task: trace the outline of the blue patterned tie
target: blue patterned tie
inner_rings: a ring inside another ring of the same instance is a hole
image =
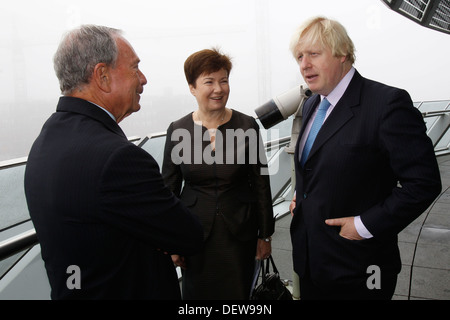
[[[315,139],[324,121],[326,113],[330,105],[330,104],[326,98],[324,98],[320,104],[314,121],[306,141],[302,154],[300,161],[301,166],[303,167],[311,149]]]

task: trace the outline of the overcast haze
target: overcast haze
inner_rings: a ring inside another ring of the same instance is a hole
[[[229,0],[225,1],[207,0],[160,0],[98,1],[2,0],[0,7],[0,112],[0,161],[26,156],[43,123],[55,109],[60,94],[58,82],[53,70],[52,57],[64,32],[85,23],[99,24],[121,29],[141,59],[140,66],[148,81],[141,99],[142,110],[119,123],[128,136],[144,136],[149,133],[165,131],[170,122],[196,109],[195,99],[190,95],[183,72],[183,63],[191,53],[205,48],[218,47],[233,58],[233,68],[230,79],[231,93],[227,106],[254,116],[254,109],[271,98],[303,82],[297,65],[288,50],[290,37],[298,25],[311,16],[322,15],[337,19],[345,26],[356,47],[356,67],[363,76],[406,89],[414,101],[450,99],[448,74],[450,70],[450,36],[423,27],[390,10],[379,0]]]

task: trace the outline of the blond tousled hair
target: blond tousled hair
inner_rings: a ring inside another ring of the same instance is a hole
[[[330,48],[333,56],[338,57],[346,56],[348,61],[352,64],[356,61],[354,44],[347,33],[346,29],[339,22],[324,17],[319,16],[310,19],[303,23],[294,33],[291,39],[290,50],[297,60],[298,49],[303,50],[301,48],[309,45],[318,44],[326,48]]]

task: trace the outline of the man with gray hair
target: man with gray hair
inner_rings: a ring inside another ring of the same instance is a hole
[[[29,154],[25,175],[25,192],[30,215],[36,230],[51,287],[51,299],[181,299],[178,280],[170,254],[192,255],[200,249],[203,233],[198,221],[164,185],[158,165],[151,155],[128,140],[118,124],[123,118],[140,109],[140,96],[147,81],[139,67],[139,59],[133,48],[118,30],[100,26],[86,25],[67,33],[54,56],[54,66],[64,96],[60,98],[56,111],[45,123]]]

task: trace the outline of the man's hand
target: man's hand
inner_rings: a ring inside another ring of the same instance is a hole
[[[293,198],[289,206],[289,210],[290,210],[292,217],[294,214],[293,212],[296,206],[296,194],[294,194]]]
[[[184,257],[183,256],[175,255],[171,255],[172,260],[175,266],[178,266],[182,268],[182,269],[186,269],[186,262]]]
[[[348,239],[349,240],[363,240],[363,239],[358,233],[355,227],[354,221],[354,217],[345,217],[343,218],[332,219],[328,219],[324,222],[330,226],[339,226],[341,227],[339,235],[344,238]]]

